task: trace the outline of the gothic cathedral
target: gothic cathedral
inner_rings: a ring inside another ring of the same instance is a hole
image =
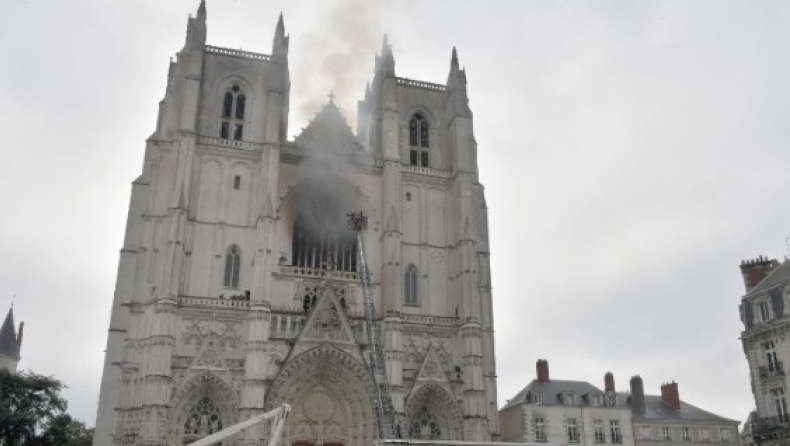
[[[386,40],[375,62],[375,75],[358,106],[358,130],[355,136],[331,98],[296,139],[287,139],[290,87],[288,54],[289,42],[281,16],[269,55],[206,45],[206,6],[201,2],[197,16],[188,20],[186,43],[171,64],[155,132],[147,139],[142,174],[133,182],[126,232],[121,252],[96,423],[95,445],[183,445],[288,402],[292,408],[282,445],[363,446],[378,438],[374,394],[376,386],[369,364],[361,269],[363,245],[383,348],[389,390],[400,436],[424,440],[490,441],[498,439],[495,358],[486,202],[478,177],[477,150],[466,90],[466,78],[453,49],[446,86],[396,76],[394,55]],[[370,218],[359,245],[346,223],[352,209]],[[264,445],[266,427],[247,430],[233,444]]]

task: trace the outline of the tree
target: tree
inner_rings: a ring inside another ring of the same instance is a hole
[[[88,429],[83,422],[72,418],[70,415],[62,414],[53,418],[51,422],[46,426],[44,432],[34,440],[30,442],[30,446],[92,446],[93,428]]]
[[[68,403],[59,394],[65,385],[56,379],[36,374],[31,372],[13,373],[6,370],[0,370],[0,439],[4,445],[12,445],[33,440],[44,427],[50,425],[57,416],[65,412]]]
[[[92,441],[93,430],[86,427],[84,423],[66,414],[67,402],[60,395],[61,390],[65,387],[63,383],[53,377],[47,377],[30,372],[14,373],[4,369],[0,373],[0,445],[12,445],[23,444],[31,446],[89,446]]]

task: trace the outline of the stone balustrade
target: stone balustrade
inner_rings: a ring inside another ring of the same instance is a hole
[[[197,297],[179,297],[179,306],[193,305],[198,306],[204,306],[226,308],[233,309],[246,310],[250,307],[250,302],[246,300],[241,300],[217,298]]]
[[[319,268],[311,268],[292,266],[281,265],[279,271],[279,275],[286,276],[292,276],[310,278],[317,278],[324,279],[329,277],[330,271]],[[333,280],[342,280],[359,281],[359,272],[337,271],[332,271],[331,274]]]
[[[258,143],[214,137],[206,136],[198,136],[197,143],[201,145],[227,147],[238,149],[254,151],[263,151],[263,145]]]
[[[263,61],[270,61],[272,56],[264,54],[251,52],[241,50],[237,50],[226,48],[207,45],[205,46],[206,53],[216,54],[247,59]]]
[[[422,81],[415,80],[407,78],[399,77],[398,76],[397,81],[398,85],[403,85],[431,90],[436,91],[447,91],[447,87],[443,85]]]

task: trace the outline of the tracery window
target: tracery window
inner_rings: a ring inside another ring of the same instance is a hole
[[[226,255],[224,282],[224,286],[228,288],[238,288],[239,284],[239,278],[241,259],[239,248],[235,245],[231,246]]]
[[[332,224],[330,220],[318,220],[323,224],[315,224],[316,220],[300,213],[297,217],[294,226],[292,242],[292,265],[309,268],[327,268],[340,271],[357,272],[357,247],[355,234],[347,229],[342,221],[338,224]]]
[[[223,429],[221,414],[219,410],[209,397],[203,397],[192,408],[184,424],[184,432],[186,440],[195,440],[215,433]]]
[[[438,440],[442,438],[441,428],[436,418],[426,406],[422,406],[413,417],[410,427],[410,438],[426,440]]]
[[[234,84],[229,90],[225,92],[223,99],[222,108],[220,130],[220,137],[224,139],[242,140],[243,136],[243,128],[246,100],[246,96],[241,90],[238,84]]]
[[[419,272],[413,264],[409,264],[405,271],[404,280],[404,303],[407,305],[412,305],[414,306],[419,305]]]
[[[415,113],[409,123],[410,147],[410,153],[409,164],[412,165],[427,167],[429,164],[429,126],[427,121],[421,113]]]

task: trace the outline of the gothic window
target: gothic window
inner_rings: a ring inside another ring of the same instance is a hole
[[[438,422],[436,418],[429,410],[426,406],[422,406],[417,412],[413,418],[410,427],[410,438],[414,439],[431,440],[438,440],[442,438],[441,430]]]
[[[315,212],[312,216],[305,213],[298,213],[294,226],[292,242],[292,265],[307,268],[326,268],[340,271],[357,272],[357,246],[355,234],[347,229],[344,221],[330,217],[322,218],[320,209],[311,209]]]
[[[410,145],[410,153],[409,164],[426,167],[429,165],[429,126],[427,121],[421,113],[416,113],[412,118],[409,125]]]
[[[243,136],[243,127],[246,101],[246,97],[240,88],[238,84],[234,84],[229,90],[225,92],[223,99],[220,130],[220,137],[226,139],[241,140]]]
[[[404,290],[404,303],[407,305],[412,305],[414,306],[419,305],[419,294],[418,290],[419,282],[419,272],[413,264],[409,264],[405,271]]]
[[[215,433],[223,429],[222,418],[219,410],[209,397],[202,397],[191,410],[184,424],[184,432],[186,440],[195,440]]]
[[[238,288],[239,282],[239,276],[241,259],[240,252],[237,246],[233,245],[228,251],[226,255],[224,281],[224,286],[228,288]]]

